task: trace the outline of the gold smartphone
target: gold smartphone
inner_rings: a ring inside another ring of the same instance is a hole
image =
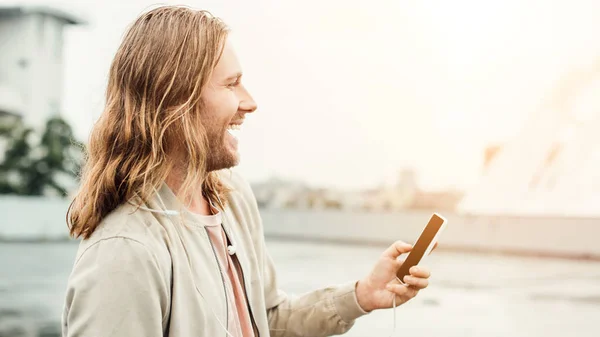
[[[408,256],[396,274],[397,279],[402,284],[406,283],[402,280],[405,276],[410,274],[410,268],[418,264],[431,252],[441,233],[446,228],[447,221],[444,217],[436,213],[434,213],[431,217],[428,223],[423,230],[417,241],[414,245]]]

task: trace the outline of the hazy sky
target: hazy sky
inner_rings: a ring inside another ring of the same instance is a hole
[[[166,1],[161,4],[182,4],[209,10],[221,17],[232,27],[237,50],[245,72],[244,81],[258,103],[259,110],[248,118],[239,140],[242,157],[240,168],[252,182],[272,175],[303,180],[316,185],[347,187],[363,187],[394,181],[399,169],[411,166],[418,170],[421,184],[427,188],[464,187],[473,185],[479,177],[484,146],[492,142],[500,142],[513,135],[563,74],[600,56],[600,38],[599,1],[555,0],[512,0],[494,1],[460,0],[392,0],[388,1],[310,0],[291,1],[271,0],[224,0],[220,1]],[[76,126],[78,135],[83,139],[102,110],[107,70],[125,29],[139,14],[160,2],[136,0],[72,1],[20,1],[24,3],[56,4],[84,15],[90,24],[67,28],[65,40],[65,80],[64,113]]]

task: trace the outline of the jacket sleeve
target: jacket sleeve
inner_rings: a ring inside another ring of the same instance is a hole
[[[76,262],[68,282],[65,309],[63,316],[63,337],[96,336],[159,337],[163,336],[163,325],[167,317],[169,293],[155,256],[142,244],[134,240],[121,237],[114,237],[100,240],[88,247]]]
[[[271,333],[272,337],[315,337],[336,335],[345,333],[353,326],[356,319],[361,316],[367,314],[358,303],[355,290],[356,282],[351,282],[340,285],[334,285],[306,293],[299,296],[290,296],[278,288],[276,273],[272,259],[265,250],[265,261],[263,277],[265,293],[265,300]]]
[[[277,275],[273,261],[267,250],[264,237],[264,231],[256,200],[249,184],[238,175],[234,175],[233,179],[236,187],[243,193],[251,214],[254,240],[261,265],[261,270],[270,332],[272,337],[313,337],[328,336],[345,333],[354,325],[355,319],[367,313],[358,304],[355,291],[356,281],[345,284],[331,286],[309,292],[300,296],[292,296],[288,295],[278,287]]]

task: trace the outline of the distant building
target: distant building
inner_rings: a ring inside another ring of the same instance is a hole
[[[307,188],[303,184],[284,180],[276,177],[273,177],[262,183],[255,183],[251,186],[259,207],[264,208],[276,208],[295,207],[299,203],[298,196],[306,192]]]
[[[400,171],[397,182],[395,186],[382,186],[378,188],[365,191],[363,194],[363,209],[370,211],[397,211],[409,208],[412,204],[415,196],[418,191],[417,176],[416,172],[413,169],[407,168]]]
[[[414,197],[412,204],[410,205],[410,209],[420,209],[436,211],[455,211],[463,197],[464,193],[458,190],[447,190],[443,191],[418,191]]]
[[[344,210],[351,211],[363,210],[365,202],[365,198],[364,194],[360,191],[354,190],[343,190],[338,192],[339,208]]]
[[[33,6],[9,6],[0,4],[0,115],[11,115],[22,116],[26,124],[40,128],[48,117],[61,111],[63,80],[63,30],[66,25],[81,24],[85,22],[81,19],[62,10],[49,7]]]
[[[411,209],[423,209],[453,211],[463,196],[462,192],[453,190],[432,192],[419,190],[416,173],[413,169],[405,169],[400,171],[399,178],[395,186],[381,186],[377,188],[366,190],[347,190],[316,188],[310,188],[301,183],[287,181],[275,178],[256,184],[251,185],[260,208],[277,208],[310,209],[314,210],[331,209],[350,211],[393,212]]]

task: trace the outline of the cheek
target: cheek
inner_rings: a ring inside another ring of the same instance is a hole
[[[211,134],[214,136],[226,132],[230,122],[231,122],[232,118],[237,110],[236,108],[232,108],[232,105],[227,105],[223,104],[216,106],[212,106],[210,110],[206,113],[202,119],[202,122],[207,130],[207,133]]]
[[[220,89],[213,89],[207,92],[202,99],[205,103],[213,108],[224,110],[226,109],[229,110],[233,109],[237,110],[239,103],[238,97],[234,91],[228,88],[222,88]]]
[[[205,89],[201,95],[201,100],[205,106],[215,109],[219,107],[223,108],[225,106],[237,108],[239,101],[235,92],[235,91],[230,89],[226,87],[218,86],[212,86]]]
[[[234,118],[238,110],[239,104],[234,94],[230,94],[228,95],[223,95],[216,106],[214,106],[215,115],[218,121],[223,128],[227,128],[229,124]]]
[[[210,97],[205,100],[206,105],[208,111],[212,111],[215,116],[220,119],[230,119],[238,110],[239,105],[239,101],[236,95],[233,91],[227,89],[220,92],[216,92]]]
[[[239,102],[240,102],[235,92],[231,90],[227,90],[227,91],[226,95],[222,95],[224,96],[222,102],[224,110],[226,108],[231,114],[235,114],[238,110],[239,106]]]

